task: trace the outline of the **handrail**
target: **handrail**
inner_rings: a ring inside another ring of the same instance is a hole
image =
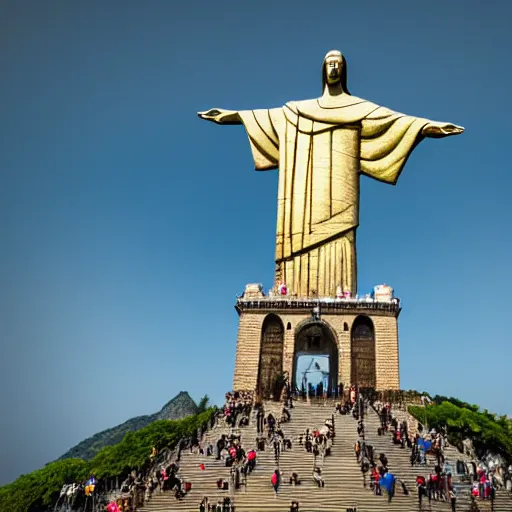
[[[378,311],[387,311],[397,313],[401,311],[401,307],[399,302],[390,302],[344,299],[325,299],[303,298],[277,297],[260,297],[256,298],[238,298],[235,307],[240,310],[249,309],[296,309],[298,308],[311,309],[319,306],[324,309],[358,309]]]

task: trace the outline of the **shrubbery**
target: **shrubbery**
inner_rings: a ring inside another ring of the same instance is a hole
[[[512,422],[505,416],[497,417],[486,410],[480,411],[478,406],[467,404],[456,399],[436,396],[433,400],[433,404],[425,407],[409,406],[409,412],[422,424],[427,423],[429,428],[446,427],[450,441],[460,448],[463,438],[471,439],[478,455],[482,455],[485,449],[500,453],[508,459],[512,459]]]
[[[211,420],[212,415],[216,412],[216,408],[210,408],[201,413],[178,420],[159,420],[135,432],[128,433],[119,444],[104,448],[89,462],[79,459],[65,459],[50,463],[41,469],[20,477],[12,483],[0,488],[0,512],[33,512],[50,507],[57,499],[63,484],[85,481],[92,473],[99,479],[114,477],[125,474],[133,469],[142,469],[148,466],[153,445],[159,450],[170,447],[174,447],[181,438],[190,436]]]

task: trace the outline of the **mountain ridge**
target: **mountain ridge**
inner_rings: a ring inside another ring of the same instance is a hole
[[[156,421],[165,419],[170,420],[177,420],[195,414],[199,411],[199,407],[190,396],[187,391],[180,391],[177,395],[166,403],[159,411],[152,414],[133,417],[118,425],[97,433],[74,446],[61,455],[57,460],[61,460],[71,458],[80,458],[89,461],[104,447],[114,445],[120,442],[128,432],[134,432]]]

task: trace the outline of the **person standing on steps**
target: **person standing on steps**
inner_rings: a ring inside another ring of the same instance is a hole
[[[325,483],[321,475],[321,470],[319,467],[315,467],[313,471],[313,477],[315,482],[318,486],[319,488],[323,488],[325,485]]]
[[[280,446],[280,442],[278,438],[274,434],[273,441],[274,452],[275,458],[275,463],[277,467],[279,465],[280,451],[281,451]]]
[[[271,436],[274,432],[276,421],[272,413],[269,413],[269,414],[266,419],[268,431],[268,437],[270,438]]]
[[[456,512],[456,503],[457,499],[456,490],[453,486],[449,491],[449,495],[451,506],[451,510],[452,512]]]
[[[340,402],[343,400],[344,392],[344,386],[342,382],[340,382],[338,386],[338,394],[337,398],[341,401]]]
[[[423,497],[427,495],[426,480],[424,476],[420,475],[418,475],[416,479],[416,483],[418,492],[418,498],[419,510],[423,509],[422,508],[422,503]]]
[[[264,412],[262,407],[259,407],[256,415],[257,425],[257,433],[261,435],[264,431]]]
[[[278,468],[276,468],[271,478],[271,481],[274,491],[276,499],[278,495],[278,491],[280,483],[280,472]]]

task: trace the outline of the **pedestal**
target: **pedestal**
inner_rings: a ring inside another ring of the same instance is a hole
[[[239,314],[239,323],[233,390],[263,390],[268,388],[280,373],[287,372],[291,381],[296,382],[296,360],[299,354],[328,354],[330,359],[331,385],[342,383],[346,387],[351,384],[383,390],[400,388],[399,369],[398,319],[401,309],[398,301],[382,302],[341,299],[306,299],[298,300],[286,297],[258,297],[244,297],[237,300],[236,309]]]

